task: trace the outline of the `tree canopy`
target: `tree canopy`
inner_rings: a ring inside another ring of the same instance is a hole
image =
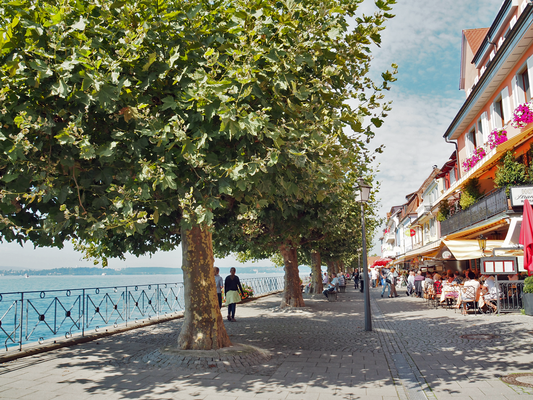
[[[390,107],[383,97],[395,71],[382,73],[382,82],[374,83],[368,76],[372,43],[377,43],[394,0],[377,0],[379,12],[369,16],[355,15],[362,0],[294,1],[251,0],[129,1],[74,0],[37,2],[33,0],[3,0],[0,4],[0,240],[30,242],[37,246],[62,246],[65,240],[76,240],[77,248],[97,259],[137,255],[172,249],[183,241],[186,314],[180,342],[183,348],[223,347],[229,344],[219,313],[213,312],[216,296],[211,268],[213,255],[210,227],[221,217],[250,223],[260,210],[282,209],[283,218],[292,217],[295,205],[328,202],[348,169],[362,168],[369,155],[366,148]]]

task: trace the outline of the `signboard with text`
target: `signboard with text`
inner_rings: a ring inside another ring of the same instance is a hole
[[[519,187],[510,187],[510,193],[511,205],[512,207],[523,206],[525,198],[529,200],[529,202],[533,204],[533,186],[523,186]]]
[[[517,257],[487,257],[481,258],[480,273],[483,275],[515,275],[518,271],[518,266]]]

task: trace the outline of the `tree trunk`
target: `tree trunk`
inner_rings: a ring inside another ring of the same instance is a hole
[[[200,226],[195,226],[190,230],[181,229],[182,264],[184,287],[184,300],[185,304],[183,325],[178,340],[178,347],[184,350],[206,350],[217,349],[232,346],[231,342],[226,332],[218,302],[213,269],[214,261],[211,232],[205,227],[203,231]]]
[[[323,279],[321,271],[321,258],[319,252],[311,251],[311,266],[312,270],[311,285],[311,292],[316,294],[317,293],[322,293],[324,289],[323,286]]]
[[[303,307],[305,306],[300,285],[300,281],[297,258],[297,249],[288,245],[281,245],[279,249],[284,261],[285,278],[284,283],[284,292],[280,307]]]
[[[332,279],[332,274],[335,273],[335,269],[334,262],[332,261],[327,261],[326,266],[327,264],[327,270],[328,278],[331,279]]]

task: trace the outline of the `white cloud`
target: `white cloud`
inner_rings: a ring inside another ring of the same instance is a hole
[[[393,88],[386,98],[393,101],[392,109],[382,128],[376,131],[375,145],[386,144],[386,149],[378,159],[380,171],[377,178],[381,183],[381,216],[385,216],[392,206],[404,204],[406,195],[417,190],[432,171],[432,166],[441,167],[455,149],[453,145],[446,143],[442,137],[464,101],[465,93],[458,90],[462,29],[489,27],[499,10],[502,0],[481,0],[461,1],[453,0],[433,1],[412,0],[398,3],[391,12],[397,16],[389,21],[386,29],[382,33],[382,46],[373,50],[373,68],[375,74],[390,67],[392,62],[399,65],[398,81],[392,84]],[[362,11],[366,13],[372,12],[372,2],[365,2]],[[378,234],[374,241],[374,252],[379,252]]]

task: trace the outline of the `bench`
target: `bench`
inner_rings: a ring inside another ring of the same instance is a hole
[[[328,291],[327,294],[327,299],[330,303],[331,302],[337,301],[337,292],[335,291]]]
[[[339,286],[339,292],[341,293],[345,293],[346,291],[346,285],[342,286]]]

